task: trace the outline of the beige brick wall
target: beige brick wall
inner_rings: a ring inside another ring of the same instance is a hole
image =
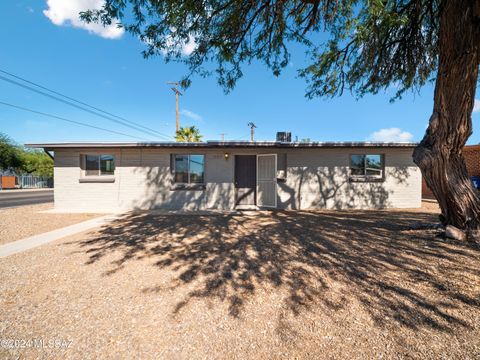
[[[118,206],[119,186],[120,182],[118,179],[123,169],[120,166],[117,176],[116,181],[112,183],[79,183],[81,176],[80,159],[80,152],[72,150],[63,150],[59,151],[55,151],[54,188],[55,208],[64,211],[90,211],[107,212],[114,211]],[[108,152],[118,157],[120,153],[118,150]],[[93,150],[87,152],[90,154],[103,153]]]
[[[113,150],[89,149],[56,149],[55,154],[55,208],[61,211],[93,211],[102,212],[121,211],[134,208],[147,209],[155,208],[174,209],[233,209],[235,201],[234,176],[234,154],[276,153],[270,149],[230,149],[226,150],[204,149],[193,152],[206,154],[205,165],[206,190],[201,191],[181,190],[171,191],[172,176],[170,172],[170,149],[130,149],[126,148]],[[393,207],[398,208],[419,207],[421,202],[421,177],[419,169],[413,164],[411,157],[412,149],[395,149],[365,150],[343,149],[282,149],[280,153],[287,153],[286,158],[287,173],[286,180],[278,183],[278,207],[292,209],[325,208],[339,209],[344,208],[362,208]],[[379,153],[385,154],[386,177],[383,183],[350,183],[348,175],[350,154]],[[106,153],[115,155],[116,160],[115,181],[111,183],[81,183],[82,171],[80,165],[80,155],[87,154]],[[231,155],[227,161],[224,157],[224,151]],[[188,152],[188,150],[173,150],[177,153]]]
[[[288,153],[287,158],[288,173],[286,183],[279,183],[280,191],[280,201],[282,207],[298,209],[319,208],[337,209],[354,208],[409,208],[421,206],[421,173],[417,166],[412,162],[412,149],[378,149],[374,150],[358,149],[343,149],[300,149]],[[367,154],[383,154],[385,159],[385,181],[376,183],[361,183],[349,181],[350,154]]]
[[[55,150],[55,208],[62,211],[96,211],[100,212],[121,211],[134,208],[143,209],[157,208],[174,209],[205,209],[212,208],[229,209],[234,207],[233,168],[233,160],[225,160],[222,152],[207,150],[194,151],[206,155],[205,165],[206,187],[205,191],[171,190],[172,178],[170,171],[170,151],[163,149],[118,149],[114,150],[98,149],[78,149],[73,150]],[[81,183],[82,171],[80,167],[81,154],[114,154],[116,164],[114,183]],[[175,150],[174,153],[188,153],[184,150]]]

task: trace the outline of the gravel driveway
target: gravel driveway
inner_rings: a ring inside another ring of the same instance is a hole
[[[95,232],[68,238],[0,260],[0,339],[6,339],[1,355],[25,358],[49,357],[94,359],[99,358],[233,359],[402,358],[434,359],[439,358],[480,358],[480,292],[479,249],[467,244],[444,240],[433,230],[408,230],[411,224],[418,221],[435,222],[435,212],[401,211],[376,211],[260,212],[245,215],[187,216],[175,215],[131,214]],[[58,343],[57,347],[32,348],[33,341],[27,348],[5,349],[16,345],[15,340],[35,339],[37,344]]]
[[[91,219],[100,216],[100,214],[68,214],[44,213],[42,212],[53,208],[53,203],[44,204],[18,207],[5,209],[0,209],[0,245],[13,241],[61,228],[70,225]]]

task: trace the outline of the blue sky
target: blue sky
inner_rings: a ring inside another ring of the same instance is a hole
[[[79,7],[99,4],[101,0],[0,1],[0,12],[4,14],[0,27],[0,69],[7,71],[143,125],[169,136],[173,135],[175,123],[175,97],[166,82],[179,79],[187,71],[183,65],[173,63],[165,64],[161,57],[145,60],[141,54],[143,46],[137,39],[116,29],[105,29],[93,25],[87,29],[74,18]],[[291,63],[277,79],[263,65],[255,63],[244,69],[244,76],[230,94],[225,95],[214,78],[193,78],[193,84],[180,99],[180,125],[197,125],[206,140],[219,139],[222,132],[227,140],[249,138],[248,122],[257,123],[256,140],[273,140],[277,131],[291,131],[294,136],[319,141],[409,140],[418,141],[422,138],[432,109],[433,86],[425,86],[419,94],[410,94],[392,104],[388,102],[394,91],[365,97],[357,101],[350,93],[337,98],[307,100],[304,96],[306,84],[303,79],[297,78],[297,69],[302,66],[305,57],[302,51],[294,51]],[[95,141],[134,140],[124,136],[78,126],[0,105],[0,132],[4,132],[20,143],[63,141]],[[0,101],[17,105],[140,137],[145,135],[0,80]],[[480,110],[473,113],[474,133],[468,143],[480,143]],[[146,136],[150,140],[164,140],[150,137]]]

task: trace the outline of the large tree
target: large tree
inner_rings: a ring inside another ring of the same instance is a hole
[[[22,163],[19,172],[38,176],[53,177],[53,168],[54,166],[52,158],[44,152],[40,150],[35,150],[29,149],[19,148],[19,155]]]
[[[0,133],[0,170],[9,170],[19,174],[30,174],[40,176],[53,177],[53,161],[47,154],[42,151],[36,150],[26,149],[16,143],[8,136],[6,134]]]
[[[259,59],[277,75],[289,62],[291,45],[296,41],[306,46],[311,64],[299,72],[308,82],[306,96],[340,96],[346,89],[360,97],[367,93],[376,93],[394,85],[398,90],[396,97],[411,89],[417,92],[427,81],[436,80],[433,111],[426,134],[414,153],[414,159],[440,204],[444,224],[454,226],[465,231],[471,236],[480,229],[480,200],[467,175],[462,149],[472,132],[471,114],[473,109],[480,61],[480,0],[296,0],[290,1],[256,0],[106,0],[103,8],[82,13],[83,20],[108,24],[119,21],[126,29],[146,44],[145,57],[160,54],[168,60],[185,61],[190,70],[181,84],[188,87],[192,74],[206,75],[216,72],[220,85],[230,91],[242,74],[241,65]],[[181,48],[188,42],[195,45],[194,51],[185,58]]]
[[[22,163],[18,148],[11,138],[4,134],[0,133],[0,170],[10,170],[14,171],[21,167]]]

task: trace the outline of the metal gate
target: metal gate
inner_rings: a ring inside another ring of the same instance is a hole
[[[257,205],[260,207],[268,207],[277,208],[277,181],[276,176],[277,162],[277,158],[276,154],[267,154],[263,155],[257,155]]]
[[[24,189],[33,188],[48,188],[53,187],[53,178],[49,177],[36,176],[32,175],[22,175],[17,177],[18,181],[18,185],[19,187]]]

